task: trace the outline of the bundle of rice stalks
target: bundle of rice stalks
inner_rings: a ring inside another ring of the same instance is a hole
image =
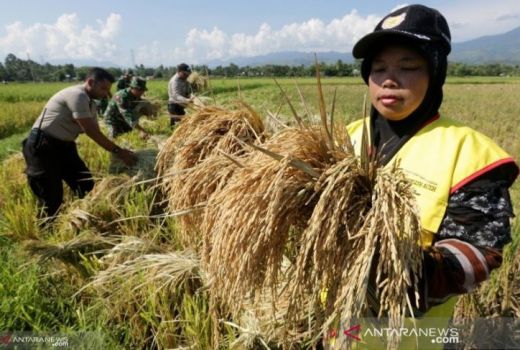
[[[204,240],[204,262],[212,282],[212,290],[232,309],[239,309],[241,302],[247,298],[250,292],[269,285],[276,286],[283,256],[286,252],[286,246],[292,234],[294,240],[304,228],[312,212],[314,204],[313,178],[320,173],[315,169],[322,169],[330,159],[329,149],[323,141],[319,127],[306,129],[287,129],[261,145],[271,156],[261,152],[255,152],[243,160],[243,167],[236,170],[226,186],[215,192],[208,204],[203,224]],[[279,155],[279,160],[274,159],[271,155]]]
[[[193,100],[193,108],[197,109],[201,109],[206,107],[214,102],[215,101],[211,98],[206,96],[195,96]]]
[[[227,110],[214,106],[205,108],[184,118],[179,126],[168,140],[157,157],[157,170],[159,176],[163,176],[172,171],[190,168],[210,155],[216,153],[218,149],[229,154],[234,154],[242,150],[242,146],[235,138],[247,142],[253,142],[263,133],[264,129],[261,117],[249,107],[243,105],[235,110]]]
[[[239,310],[247,298],[260,288],[277,285],[281,259],[288,252],[287,239],[289,230],[304,231],[296,245],[295,263],[294,274],[289,283],[290,303],[286,321],[290,324],[297,320],[302,305],[312,305],[317,320],[314,332],[315,340],[338,322],[349,325],[352,320],[365,315],[368,307],[379,317],[388,316],[391,327],[401,326],[410,302],[407,298],[409,288],[416,288],[421,271],[420,224],[411,185],[397,167],[377,168],[377,162],[366,155],[360,159],[348,152],[352,145],[338,147],[332,141],[331,132],[325,128],[316,134],[317,143],[307,140],[298,144],[297,151],[277,163],[270,159],[266,166],[261,157],[249,156],[243,169],[237,170],[227,186],[211,197],[204,224],[206,249],[204,258],[214,294],[232,310]],[[287,144],[276,148],[276,137],[266,143],[265,148],[284,154]],[[323,309],[319,301],[322,290],[329,291]],[[400,340],[393,334],[389,340],[392,347]],[[305,132],[299,129],[295,135],[286,139],[294,140]],[[301,164],[310,165],[311,172],[301,171]],[[344,346],[347,339],[341,338],[337,346]],[[308,291],[312,291],[310,300]]]
[[[146,190],[145,186],[136,184],[136,178],[129,178],[126,174],[117,176],[108,176],[96,182],[93,190],[82,199],[78,199],[70,203],[62,210],[55,223],[56,231],[61,235],[67,237],[83,230],[87,230],[101,234],[129,234],[134,235],[146,232],[150,223],[146,216],[152,211],[154,192]],[[132,217],[140,215],[139,220],[122,220],[125,218]]]
[[[114,323],[124,323],[129,331],[129,335],[133,340],[133,346],[141,348],[168,348],[191,345],[184,335],[185,331],[183,321],[178,319],[178,315],[182,314],[182,303],[186,296],[195,294],[203,284],[204,278],[198,257],[192,252],[186,251],[164,254],[147,254],[111,267],[98,273],[91,282],[83,289],[94,291],[109,311]]]
[[[191,86],[193,91],[199,93],[205,91],[209,88],[209,81],[208,77],[204,76],[199,73],[195,71],[194,71],[188,76],[188,81]]]
[[[139,101],[134,109],[135,113],[139,116],[145,116],[152,117],[154,118],[158,116],[161,109],[161,105],[159,101],[155,101],[141,100],[143,101]]]
[[[420,246],[420,224],[412,189],[404,174],[396,167],[372,169],[377,172],[374,179],[361,168],[359,160],[348,158],[325,171],[316,186],[316,191],[320,192],[319,200],[300,242],[301,250],[296,263],[295,274],[289,286],[292,294],[292,302],[289,320],[293,309],[297,310],[299,302],[312,290],[316,301],[325,295],[322,307],[314,311],[318,314],[323,314],[325,320],[318,334],[324,335],[333,326],[350,324],[370,311],[378,317],[389,317],[389,327],[400,327],[409,308],[408,291],[411,287],[417,290],[418,280],[421,274],[422,254]],[[347,337],[341,333],[336,348],[342,348],[347,345]],[[389,341],[390,346],[395,346],[399,340],[397,336],[391,335]]]
[[[243,348],[248,349],[261,347],[266,349],[277,348],[310,348],[312,345],[312,331],[315,327],[315,322],[314,315],[307,311],[312,309],[311,305],[305,304],[300,306],[300,312],[297,316],[297,321],[290,324],[286,322],[290,304],[290,296],[287,289],[282,288],[288,284],[287,279],[288,275],[284,275],[280,280],[279,285],[280,294],[273,294],[271,288],[264,288],[253,297],[245,301],[241,312],[235,312],[238,316],[235,320],[223,322],[238,331],[239,336],[229,345],[233,348]],[[285,258],[282,267],[283,273],[287,272],[292,264]],[[305,302],[311,302],[312,298],[307,298]]]
[[[159,151],[156,149],[143,149],[134,152],[137,158],[137,162],[132,166],[128,166],[118,157],[112,154],[108,172],[111,174],[125,174],[129,176],[134,177],[138,180],[143,180],[152,179],[156,177],[155,166],[155,162],[157,155]]]
[[[168,201],[168,208],[170,212],[189,209],[206,202],[213,191],[223,185],[237,165],[221,154],[232,155],[233,159],[242,157],[249,151],[244,149],[243,142],[254,142],[262,137],[263,125],[260,116],[248,107],[243,106],[239,109],[230,111],[215,107],[209,107],[187,117],[182,122],[160,151],[157,162],[160,186]],[[181,219],[181,235],[189,237],[194,227],[195,218],[188,217]]]
[[[132,260],[147,254],[162,254],[166,253],[167,248],[158,246],[157,244],[152,241],[130,236],[120,236],[120,241],[109,249],[103,250],[103,256],[99,259],[103,266],[107,267],[113,267],[122,264],[127,261]]]
[[[181,210],[186,210],[185,214],[178,217],[178,221],[181,229],[177,233],[177,237],[183,247],[191,247],[198,251],[202,243],[202,237],[200,227],[204,213],[204,206],[213,193],[223,188],[234,172],[240,166],[234,160],[222,155],[212,155],[187,171],[178,173],[168,188],[169,193],[176,195],[168,199],[168,212],[172,213]]]
[[[103,232],[110,231],[111,226],[111,222],[121,217],[117,205],[122,201],[125,191],[133,181],[126,176],[108,176],[95,183],[93,190],[88,195],[81,199],[75,200],[62,210],[61,215],[58,216],[56,224],[60,231],[70,231],[77,232],[88,227],[96,229],[94,231]]]
[[[294,261],[298,251],[297,242],[311,215],[317,198],[313,189],[315,180],[320,176],[321,171],[335,162],[334,158],[342,154],[332,138],[333,131],[328,128],[325,110],[321,113],[323,128],[305,126],[288,100],[299,129],[286,128],[259,147],[250,145],[258,151],[243,160],[243,166],[235,171],[227,186],[214,193],[208,204],[203,224],[204,238],[203,263],[210,277],[214,307],[223,307],[237,317],[243,305],[253,298],[263,289],[270,289],[272,294],[276,296],[278,288],[283,288],[278,279],[281,272],[281,263],[284,256]],[[273,298],[273,314],[276,309],[276,298]]]
[[[91,257],[99,257],[104,254],[103,251],[113,247],[119,242],[120,237],[102,237],[98,235],[86,234],[74,238],[68,241],[59,243],[54,243],[42,241],[30,241],[26,243],[24,248],[30,253],[39,257],[42,262],[48,260],[55,259],[60,261],[67,265],[73,266],[85,277],[90,276],[88,269],[84,264],[85,260]]]

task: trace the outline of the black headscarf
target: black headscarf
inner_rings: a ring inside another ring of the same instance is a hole
[[[443,93],[442,88],[445,81],[447,69],[447,55],[443,49],[435,44],[414,41],[404,42],[402,41],[396,44],[407,46],[415,50],[428,61],[429,83],[428,88],[424,99],[418,108],[403,120],[397,121],[392,121],[385,118],[371,105],[370,118],[371,133],[372,144],[380,155],[381,159],[383,165],[389,162],[392,158],[406,142],[430,120],[437,115],[443,98]],[[378,51],[375,52],[363,60],[361,69],[363,78],[368,85],[368,78],[370,73],[372,61]]]

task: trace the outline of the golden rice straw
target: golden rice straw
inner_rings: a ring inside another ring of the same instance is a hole
[[[134,290],[136,290],[147,284],[153,284],[158,283],[159,288],[165,288],[169,290],[173,290],[179,287],[181,283],[189,282],[189,280],[198,281],[196,284],[201,286],[203,276],[200,270],[200,262],[196,254],[190,251],[178,251],[165,254],[148,254],[139,256],[134,259],[125,261],[124,263],[115,265],[98,273],[88,287],[92,287],[107,294],[114,295],[116,291],[113,287],[112,283],[120,284],[122,280],[130,284]]]
[[[275,344],[284,348],[297,348],[312,339],[315,320],[314,315],[307,311],[312,309],[310,305],[301,305],[300,311],[297,316],[297,321],[292,323],[287,323],[286,321],[290,303],[290,296],[287,289],[284,289],[288,282],[286,273],[291,267],[289,260],[284,258],[282,265],[282,277],[280,277],[279,286],[280,294],[274,294],[271,287],[264,287],[253,297],[245,300],[242,311],[240,312],[234,312],[237,316],[233,322],[225,322],[230,326],[234,327],[238,330],[239,336],[231,346],[241,346],[244,348],[251,348],[254,343],[261,342],[264,346],[267,344]],[[312,302],[312,298],[306,298],[305,303]]]
[[[159,155],[157,166],[159,173],[163,175],[161,182],[162,191],[167,197],[169,211],[174,212],[194,207],[207,201],[212,192],[223,185],[233,172],[237,165],[224,155],[238,158],[242,157],[250,150],[244,148],[243,142],[256,142],[261,139],[264,127],[260,116],[243,104],[238,110],[226,110],[215,107],[209,107],[185,119],[169,140]],[[198,233],[200,219],[197,212],[181,218],[180,237],[182,242],[197,250],[200,241]]]
[[[75,232],[87,228],[94,228],[97,232],[102,233],[113,230],[114,226],[112,221],[121,217],[122,215],[120,206],[124,200],[125,195],[130,187],[135,183],[136,179],[128,177],[127,175],[112,175],[103,178],[95,183],[93,190],[87,194],[84,198],[76,200],[67,205],[57,219],[58,232],[65,232],[70,231]]]
[[[78,270],[84,278],[92,275],[83,263],[86,257],[98,257],[103,255],[105,250],[115,246],[120,241],[120,237],[104,237],[89,233],[74,238],[68,241],[56,243],[41,241],[30,241],[24,244],[24,248],[33,255],[37,255],[41,261],[55,259],[60,261],[67,265],[72,266]]]
[[[127,261],[133,260],[143,255],[150,254],[167,254],[168,246],[161,247],[152,241],[132,236],[122,236],[118,238],[120,241],[112,247],[103,251],[103,255],[100,259],[100,261],[105,268],[110,268],[124,263]]]
[[[395,167],[377,169],[377,175],[373,184],[368,180],[372,177],[365,174],[358,159],[346,159],[327,170],[316,186],[320,197],[301,241],[302,249],[296,263],[296,271],[289,287],[292,292],[293,307],[297,308],[302,295],[309,290],[313,290],[316,299],[326,291],[323,313],[326,319],[319,334],[325,334],[332,326],[351,324],[358,318],[365,316],[368,306],[379,316],[388,316],[390,328],[402,325],[408,304],[408,289],[417,290],[418,279],[421,273],[422,253],[420,246],[420,223],[411,186],[401,171]],[[336,348],[343,348],[348,340],[341,334]],[[390,344],[396,344],[399,339],[392,335],[389,340]],[[374,291],[375,295],[368,295],[369,284]],[[372,162],[369,168],[376,171]],[[369,299],[376,302],[369,305]]]
[[[244,160],[244,167],[236,169],[228,184],[211,197],[206,212],[203,225],[205,246],[203,260],[213,284],[212,289],[226,304],[239,306],[248,293],[258,287],[277,284],[277,278],[290,234],[297,235],[304,227],[312,212],[312,175],[290,165],[294,158],[305,161],[311,169],[319,169],[324,167],[329,158],[328,149],[321,139],[319,128],[302,130],[296,129],[287,129],[266,142],[262,147],[274,153],[282,155],[283,159],[279,161],[261,152],[255,152]]]
[[[209,78],[195,71],[189,75],[188,79],[187,79],[192,88],[194,92],[200,93],[206,91],[209,87]]]
[[[247,142],[255,140],[255,132],[258,136],[263,133],[264,129],[261,117],[245,105],[235,110],[227,110],[212,106],[203,109],[192,115],[185,117],[161,150],[157,159],[157,166],[158,176],[161,177],[176,170],[190,168],[219,149],[229,154],[233,154],[241,150],[242,146],[233,138],[235,137]]]
[[[193,208],[199,204],[206,203],[213,192],[218,190],[225,186],[228,180],[232,175],[238,166],[236,160],[229,159],[230,155],[218,154],[208,157],[186,172],[180,173],[171,180],[168,187],[169,194],[173,194],[168,201],[168,212],[173,213],[179,210],[184,209]],[[200,226],[202,222],[203,210],[198,210],[185,215],[179,216],[180,229],[177,236],[183,247],[190,247],[198,251],[202,243],[202,239]]]
[[[374,187],[372,205],[366,219],[365,224],[361,231],[364,235],[364,248],[351,265],[348,272],[351,276],[350,281],[354,281],[354,287],[344,283],[334,305],[339,308],[342,304],[341,313],[341,324],[348,324],[355,318],[363,316],[364,309],[367,305],[367,289],[372,280],[369,276],[372,264],[375,264],[375,283],[376,297],[380,302],[374,309],[378,317],[387,316],[389,320],[389,327],[394,328],[402,327],[406,312],[409,307],[408,293],[410,289],[418,291],[418,283],[422,270],[422,254],[419,216],[417,210],[413,191],[403,172],[395,167],[378,170]],[[399,341],[399,335],[391,333],[388,339],[388,346],[392,348],[396,347]],[[329,315],[329,321],[333,319],[335,315]],[[415,292],[416,303],[418,298],[417,292]],[[343,343],[348,339],[342,338]]]

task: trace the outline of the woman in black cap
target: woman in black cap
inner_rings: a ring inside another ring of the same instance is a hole
[[[369,87],[371,102],[370,118],[349,125],[349,132],[356,146],[360,148],[363,122],[367,123],[372,151],[378,152],[384,165],[398,161],[413,185],[420,211],[424,252],[424,271],[421,282],[420,305],[415,305],[415,316],[449,317],[452,313],[455,300],[452,296],[469,292],[489,277],[490,272],[501,265],[503,246],[511,241],[510,218],[514,215],[508,190],[518,175],[518,166],[508,154],[487,137],[439,114],[447,68],[447,57],[451,49],[450,31],[445,18],[436,10],[420,5],[410,5],[397,10],[384,17],[373,31],[358,41],[353,49],[354,58],[362,59],[362,77]]]

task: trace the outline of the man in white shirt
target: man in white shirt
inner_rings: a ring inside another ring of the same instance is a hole
[[[186,63],[182,63],[177,66],[177,73],[170,79],[168,87],[168,93],[169,97],[168,104],[168,111],[170,115],[170,125],[173,126],[177,122],[181,120],[185,114],[185,107],[193,101],[192,90],[191,86],[187,80],[192,71]]]

